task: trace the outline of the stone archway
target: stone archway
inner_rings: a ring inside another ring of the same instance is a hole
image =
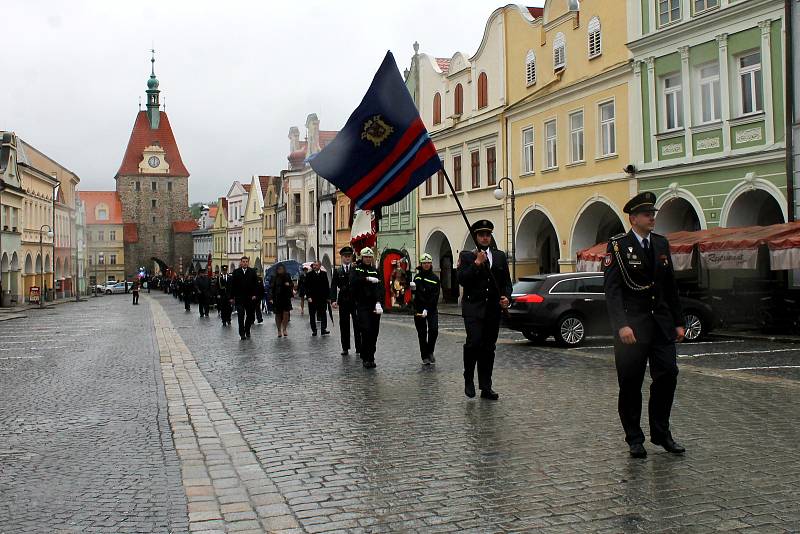
[[[761,189],[756,189],[739,194],[730,204],[724,227],[763,226],[785,223],[782,208],[773,195]]]
[[[309,248],[306,261],[308,261],[312,262],[316,261],[316,251],[314,247],[313,246]]]
[[[35,272],[31,255],[28,253],[25,260],[23,273],[24,275],[35,274]]]
[[[424,248],[425,252],[431,255],[434,269],[438,269],[438,272],[441,282],[443,301],[447,302],[458,302],[459,290],[452,248],[446,235],[441,230],[436,230],[429,236]]]
[[[327,253],[325,253],[322,259],[321,264],[327,273],[329,280],[333,273],[333,268],[331,259]]]
[[[517,277],[526,274],[547,274],[559,272],[560,245],[556,230],[549,217],[542,210],[534,209],[524,215],[516,231],[517,265]]]
[[[577,217],[572,233],[571,242],[571,257],[575,258],[578,251],[582,250],[604,241],[617,234],[624,232],[624,226],[620,218],[608,203],[598,199],[589,202]]]
[[[659,209],[656,215],[655,227],[655,231],[661,234],[666,234],[679,231],[696,231],[702,229],[700,218],[694,206],[686,199],[679,197],[675,197],[666,201]]]

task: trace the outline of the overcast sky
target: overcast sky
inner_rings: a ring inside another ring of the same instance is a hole
[[[339,130],[360,100],[386,51],[392,49],[401,70],[409,66],[415,39],[423,52],[449,58],[457,50],[473,54],[479,45],[488,16],[499,5],[485,0],[327,1],[164,1],[160,2],[53,0],[3,1],[4,47],[0,88],[0,130],[10,130],[81,176],[80,189],[114,189],[114,176],[119,167],[150,72],[149,50],[154,43],[161,94],[184,162],[190,172],[190,201],[208,201],[225,194],[233,179],[249,181],[252,174],[276,174],[286,167],[289,126],[304,128],[306,115],[317,112],[322,130]]]

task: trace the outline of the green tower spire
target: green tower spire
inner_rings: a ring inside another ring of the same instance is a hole
[[[147,83],[147,113],[151,128],[152,129],[158,129],[160,121],[159,84],[159,82],[154,73],[155,53],[154,49],[151,49],[151,75]]]

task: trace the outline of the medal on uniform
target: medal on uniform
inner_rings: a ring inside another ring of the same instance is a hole
[[[628,252],[631,253],[633,252],[633,248],[632,246],[628,246],[630,247],[626,247],[628,248]]]

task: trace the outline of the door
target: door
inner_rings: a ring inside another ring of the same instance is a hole
[[[607,335],[612,333],[610,321],[605,303],[604,282],[603,276],[592,276],[578,280],[578,290],[584,315],[587,317],[587,329],[591,332],[596,334]]]

